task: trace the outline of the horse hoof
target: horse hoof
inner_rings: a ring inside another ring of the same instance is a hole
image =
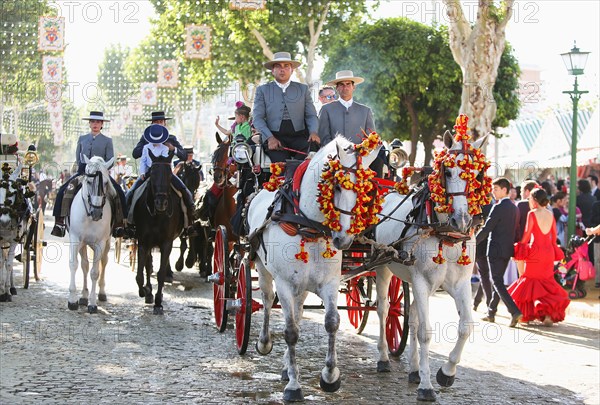
[[[320,385],[321,389],[325,392],[335,392],[340,389],[341,382],[341,378],[338,378],[337,380],[332,383],[328,383],[324,380],[322,376],[321,375],[320,381]]]
[[[98,300],[101,302],[106,302],[107,300],[107,295],[105,294],[100,293],[99,295],[98,293]]]
[[[390,361],[378,361],[377,364],[377,372],[391,372],[391,365]]]
[[[410,372],[408,376],[408,382],[414,384],[420,384],[421,380],[420,381],[420,376],[418,371],[412,371],[414,372]]]
[[[183,266],[183,262],[182,260],[178,260],[175,265],[176,271],[180,272],[181,270],[182,272]]]
[[[192,257],[192,259],[186,259],[185,264],[185,266],[189,269],[193,267],[195,263],[195,261]]]
[[[98,311],[98,307],[95,305],[89,305],[88,308],[88,313],[91,314],[96,314]]]
[[[455,381],[455,376],[449,376],[445,375],[441,367],[436,374],[436,379],[439,385],[443,387],[449,387],[453,385]]]
[[[434,390],[432,389],[417,389],[417,400],[420,401],[435,402],[436,400],[436,395]]]
[[[299,389],[292,390],[288,389],[284,390],[284,395],[283,397],[284,401],[292,402],[296,402],[303,401],[304,399],[301,388],[297,388]]]
[[[79,305],[83,306],[87,306],[88,304],[88,299],[86,298],[80,298],[79,301]]]
[[[68,303],[68,309],[71,310],[78,310],[79,305],[78,302],[73,303],[69,302]]]
[[[149,294],[145,296],[145,303],[148,304],[153,304],[154,302],[154,298],[152,294],[150,292]]]
[[[281,381],[284,382],[288,382],[289,380],[288,370],[287,369],[283,369],[281,373]]]
[[[273,346],[272,341],[270,345],[266,346],[268,350],[264,351],[261,351],[260,347],[259,349],[259,342],[257,341],[255,345],[256,350],[259,354],[264,355],[268,355],[272,350]]]
[[[161,306],[157,307],[156,305],[153,310],[153,314],[156,315],[162,315],[164,314],[163,307]]]
[[[138,295],[139,293],[139,297],[144,298],[146,295],[145,289],[143,288],[139,288]]]
[[[0,302],[12,302],[12,298],[10,294],[9,293],[5,293],[5,294],[0,295]]]
[[[14,296],[17,295],[17,289],[15,287],[11,287],[10,290],[10,295]]]
[[[167,283],[172,284],[174,279],[173,278],[172,274],[171,276],[166,276],[164,280],[164,283]]]

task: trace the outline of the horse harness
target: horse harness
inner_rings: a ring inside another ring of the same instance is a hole
[[[85,176],[93,179],[93,185],[95,184],[97,188],[97,193],[95,196],[102,196],[101,205],[94,205],[91,199],[92,196],[89,192],[87,195],[87,206],[83,194],[82,197],[87,216],[92,216],[92,209],[100,210],[103,208],[106,202],[106,194],[103,188],[103,176],[101,171],[96,171],[94,174],[84,173]],[[89,210],[87,209],[89,204]]]

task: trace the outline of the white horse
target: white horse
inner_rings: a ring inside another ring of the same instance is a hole
[[[86,166],[85,172],[82,176],[82,186],[75,196],[71,206],[68,224],[69,228],[70,250],[69,262],[71,275],[68,303],[68,309],[77,310],[79,305],[87,305],[89,313],[97,313],[96,288],[96,282],[99,286],[99,292],[97,297],[99,301],[106,301],[105,284],[105,272],[110,246],[111,227],[112,213],[109,198],[114,198],[116,193],[109,179],[108,168],[112,165],[114,158],[106,162],[100,157],[96,156],[89,159],[84,155]],[[75,278],[78,265],[78,252],[81,258],[81,267],[83,271],[83,287],[80,299],[78,301]],[[87,247],[91,248],[94,252],[91,272],[91,291],[88,291],[87,280],[89,265]]]
[[[295,348],[299,337],[299,323],[302,317],[304,302],[309,292],[317,294],[323,301],[325,309],[325,326],[329,339],[326,363],[321,373],[320,385],[324,391],[333,392],[340,388],[340,373],[337,367],[336,336],[340,320],[337,307],[337,302],[341,271],[341,251],[327,259],[322,256],[328,246],[323,238],[306,242],[304,248],[308,255],[306,263],[296,259],[294,255],[300,251],[301,236],[290,236],[276,223],[265,221],[265,215],[277,192],[262,190],[252,200],[248,209],[248,219],[250,235],[263,226],[255,264],[258,271],[264,309],[264,320],[256,348],[259,353],[268,354],[272,349],[273,343],[270,336],[269,319],[275,296],[273,286],[274,281],[285,319],[285,340],[287,344],[281,378],[289,381],[284,390],[284,401],[301,401],[303,397],[299,379]],[[321,224],[325,219],[317,203],[319,194],[318,183],[329,159],[338,159],[345,170],[349,170],[351,181],[357,181],[353,170],[358,166],[352,143],[339,135],[315,154],[311,160],[301,183],[299,207],[307,218]],[[352,243],[355,236],[346,232],[351,227],[351,211],[357,202],[357,192],[337,186],[333,190],[335,207],[341,212],[340,221],[341,229],[332,232],[333,245],[338,249],[347,249]],[[362,158],[362,167],[368,167],[377,155],[379,146]]]
[[[412,254],[415,260],[413,265],[408,266],[395,262],[377,268],[376,278],[377,298],[377,305],[380,324],[378,371],[390,371],[387,342],[385,338],[385,322],[389,308],[387,293],[392,273],[398,277],[411,283],[414,299],[409,312],[410,337],[409,358],[409,382],[418,384],[417,399],[423,401],[435,401],[436,395],[430,380],[429,355],[429,347],[432,331],[429,315],[429,297],[441,286],[454,300],[459,316],[458,339],[446,363],[442,365],[436,376],[437,382],[442,386],[447,387],[453,385],[461,353],[473,327],[471,309],[471,285],[470,280],[475,259],[475,238],[472,232],[473,219],[468,210],[468,202],[465,193],[469,186],[460,176],[462,169],[457,166],[445,169],[446,196],[451,196],[453,211],[449,218],[449,223],[457,232],[470,236],[466,242],[466,253],[470,257],[471,263],[466,265],[458,264],[457,259],[461,256],[462,244],[442,246],[442,256],[447,260],[439,265],[433,259],[439,251],[441,240],[438,236],[429,235],[429,231],[411,227],[403,237],[402,234],[408,214],[413,208],[410,197],[400,206],[404,196],[394,192],[386,195],[382,213],[384,218],[376,229],[375,239],[378,243],[389,245],[403,238],[407,241],[401,245],[403,250]],[[450,155],[456,155],[456,161],[463,159],[463,143],[454,141],[447,131],[443,140]],[[472,145],[478,149],[488,137],[482,137]],[[417,350],[417,339],[420,347],[420,354]]]
[[[13,278],[13,265],[16,247],[21,239],[26,228],[26,217],[23,212],[19,212],[22,207],[15,206],[17,194],[23,195],[23,190],[15,184],[21,172],[22,165],[20,163],[10,176],[4,175],[0,185],[0,246],[1,250],[0,257],[0,302],[8,302],[12,301],[12,295],[16,295]],[[27,203],[23,198],[22,200],[23,205]]]

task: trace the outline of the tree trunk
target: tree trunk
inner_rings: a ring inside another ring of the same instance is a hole
[[[419,128],[420,126],[418,116],[413,104],[414,100],[414,97],[408,97],[404,99],[404,103],[411,119],[411,149],[409,155],[409,165],[413,166],[416,158],[417,148],[418,143],[419,139]]]
[[[505,0],[501,6],[495,7],[492,0],[479,0],[477,19],[472,28],[465,17],[460,0],[443,0],[449,19],[449,38],[451,51],[455,60],[462,70],[463,76],[463,86],[460,112],[466,114],[469,118],[469,126],[474,140],[483,135],[490,133],[492,129],[492,123],[495,118],[497,106],[493,97],[493,89],[496,81],[498,68],[505,45],[505,28],[512,15],[514,0]]]

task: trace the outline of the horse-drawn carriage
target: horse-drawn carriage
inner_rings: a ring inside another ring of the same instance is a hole
[[[474,253],[476,217],[491,191],[491,179],[483,175],[489,164],[479,149],[486,137],[471,144],[467,135],[466,116],[457,118],[456,137],[448,133],[444,136],[445,149],[437,155],[434,168],[404,168],[402,178],[419,171],[423,176],[417,187],[409,189],[405,182],[395,183],[394,190],[380,194],[381,200],[373,204],[374,197],[368,197],[374,188],[390,187],[391,183],[369,179],[362,167],[368,167],[370,155],[336,137],[334,147],[313,157],[306,172],[312,175],[302,177],[299,193],[283,199],[300,211],[318,229],[318,222],[331,225],[331,235],[336,248],[344,251],[336,266],[326,266],[333,253],[328,235],[312,238],[301,232],[303,226],[287,226],[269,214],[277,210],[276,193],[261,191],[246,206],[249,236],[232,240],[225,224],[216,228],[212,276],[215,320],[220,333],[226,329],[228,316],[234,314],[237,351],[242,355],[247,348],[252,313],[264,309],[264,321],[256,347],[259,354],[268,354],[272,348],[269,326],[269,312],[280,301],[285,319],[285,338],[288,348],[284,357],[283,380],[290,380],[284,392],[284,400],[302,400],[294,349],[299,333],[298,324],[304,308],[314,308],[303,305],[309,284],[318,291],[324,304],[315,307],[325,309],[325,328],[329,336],[327,363],[321,374],[321,386],[326,392],[339,389],[339,371],[336,366],[335,337],[339,322],[338,309],[347,309],[351,324],[360,332],[364,328],[368,312],[376,309],[380,319],[378,371],[390,371],[388,351],[398,355],[403,351],[408,336],[409,308],[411,337],[409,382],[418,384],[418,400],[435,401],[435,393],[430,382],[429,357],[430,330],[428,308],[428,298],[441,286],[455,299],[460,318],[459,333],[455,348],[436,375],[437,382],[445,387],[453,385],[460,354],[472,328],[470,285],[473,263],[468,253]],[[256,155],[248,145],[239,145],[230,154],[239,164],[248,164]],[[372,224],[362,211],[378,215],[381,223],[372,234],[363,234],[365,222]],[[262,304],[252,298],[253,281],[258,281],[262,295]],[[346,306],[339,306],[336,301],[339,292],[346,295]],[[408,282],[413,284],[414,303],[410,305]],[[252,276],[251,268],[257,268],[260,277]],[[371,206],[361,206],[360,201],[371,201]],[[371,298],[376,284],[377,298]],[[273,290],[273,280],[277,287],[277,296]]]
[[[24,288],[28,288],[32,270],[35,279],[39,280],[41,270],[44,242],[43,238],[44,226],[44,216],[40,207],[35,201],[35,186],[32,181],[32,170],[39,160],[34,147],[30,147],[26,152],[19,152],[16,147],[17,141],[14,136],[2,135],[0,143],[2,150],[0,156],[0,166],[2,170],[2,181],[0,185],[0,205],[2,216],[0,224],[0,232],[2,247],[9,249],[5,258],[3,254],[1,266],[3,274],[2,283],[9,283],[10,295],[4,290],[5,299],[17,293],[12,278],[12,262],[14,258],[23,263],[23,280]],[[21,247],[21,252],[16,254],[16,246]]]

